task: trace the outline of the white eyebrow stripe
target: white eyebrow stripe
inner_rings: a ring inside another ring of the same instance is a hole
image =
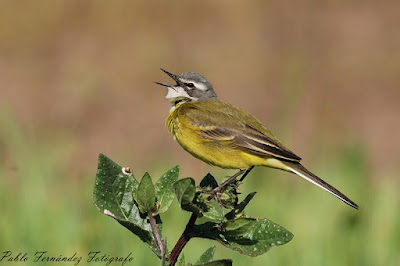
[[[181,82],[186,83],[193,83],[195,82],[185,79],[181,78],[181,80],[180,78]]]
[[[206,85],[205,87],[204,84],[200,83],[194,83],[196,88],[200,90],[204,91],[208,90],[207,89]]]
[[[202,91],[206,91],[207,89],[206,85],[205,87],[204,84],[200,83],[185,79],[182,79],[180,80],[184,83],[193,83],[197,89],[201,90]],[[189,89],[191,89],[190,87]]]

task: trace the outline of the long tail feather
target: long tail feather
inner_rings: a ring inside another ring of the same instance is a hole
[[[327,191],[341,200],[350,206],[356,209],[359,209],[358,205],[351,200],[346,196],[338,190],[321,179],[309,171],[302,165],[298,163],[285,163],[287,162],[283,163],[287,166],[290,171],[296,174],[314,184]]]

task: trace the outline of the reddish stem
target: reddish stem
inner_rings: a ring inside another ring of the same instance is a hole
[[[162,241],[157,227],[156,222],[154,215],[151,211],[148,211],[148,215],[150,223],[155,240],[158,248],[160,252],[160,254],[163,254],[164,249]]]
[[[186,227],[184,231],[171,252],[170,257],[170,266],[174,266],[176,263],[180,253],[188,242],[193,236],[194,230],[194,225],[197,218],[197,215],[193,212]]]

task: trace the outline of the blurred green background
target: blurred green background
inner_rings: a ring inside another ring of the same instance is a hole
[[[165,171],[177,164],[181,166],[181,177],[190,176],[200,178],[210,171],[220,178],[232,173],[209,166],[193,158],[174,142],[163,124],[170,107],[165,97],[166,91],[152,81],[170,82],[160,67],[174,73],[193,71],[203,74],[213,85],[220,97],[248,111],[267,124],[286,146],[302,157],[305,165],[359,204],[361,210],[355,211],[329,194],[293,175],[260,167],[250,174],[242,188],[243,193],[258,192],[247,213],[267,218],[288,228],[295,236],[292,241],[259,257],[251,258],[236,253],[217,244],[216,258],[233,258],[236,265],[400,265],[399,171],[400,167],[400,72],[399,1],[209,1],[72,1],[0,1],[0,178],[0,251],[31,252],[47,250],[51,256],[78,254],[85,257],[88,251],[99,251],[116,256],[125,256],[132,252],[135,261],[130,265],[150,265],[158,263],[156,257],[134,236],[112,219],[99,213],[91,203],[98,153],[102,152],[123,166],[130,166],[139,180],[146,170],[156,179]],[[176,200],[169,214],[162,216],[170,250],[183,230],[190,214],[179,212]],[[196,239],[190,241],[184,251],[187,262],[194,262],[212,241]]]

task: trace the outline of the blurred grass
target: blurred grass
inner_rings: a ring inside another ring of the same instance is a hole
[[[251,258],[233,252],[217,244],[216,258],[233,258],[235,265],[396,265],[400,259],[400,230],[398,182],[390,176],[383,176],[370,184],[369,164],[361,147],[353,145],[334,158],[328,158],[330,163],[314,167],[317,172],[343,191],[360,205],[360,211],[355,211],[327,193],[293,175],[270,169],[258,168],[249,176],[242,187],[243,193],[258,192],[247,212],[251,215],[268,218],[284,226],[294,233],[295,237],[289,244],[275,248],[263,256]],[[1,120],[0,137],[9,141],[1,143],[2,149],[10,155],[0,166],[0,199],[2,214],[0,221],[0,248],[17,252],[35,252],[39,250],[47,250],[50,255],[71,255],[76,252],[83,257],[90,251],[100,251],[116,256],[126,255],[132,251],[135,265],[150,265],[157,264],[157,259],[138,239],[113,220],[99,213],[92,204],[92,194],[96,165],[78,177],[69,178],[68,166],[76,148],[72,138],[67,135],[58,135],[51,139],[42,139],[35,137],[30,131],[23,131],[14,116],[3,113]],[[181,213],[176,200],[169,212],[162,217],[164,222],[164,234],[168,240],[168,245],[171,250],[181,233],[189,217],[188,213]],[[186,260],[193,263],[212,242],[208,240],[193,239],[184,250]],[[167,169],[149,169],[150,173],[167,171]],[[220,175],[224,171],[215,171]],[[140,178],[136,172],[136,178]]]

